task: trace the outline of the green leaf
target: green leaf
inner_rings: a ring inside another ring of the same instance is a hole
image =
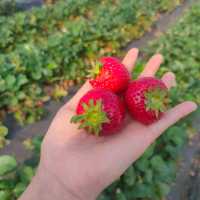
[[[10,89],[11,89],[15,86],[16,80],[15,76],[11,75],[7,75],[5,80],[7,88]]]
[[[11,192],[4,190],[6,191],[1,190],[0,193],[0,200],[12,200],[10,199],[11,195]]]
[[[16,197],[18,198],[25,190],[27,186],[27,184],[21,182],[17,184],[13,191]]]
[[[22,100],[26,98],[26,94],[22,91],[21,91],[17,93],[17,98],[18,100]]]
[[[19,174],[21,182],[25,183],[23,184],[28,184],[30,182],[34,175],[34,171],[32,167],[28,166],[25,166],[20,170]]]
[[[28,80],[26,76],[22,74],[20,74],[17,78],[17,83],[16,81],[17,87],[20,87],[25,84],[28,83]]]
[[[4,180],[0,180],[0,190],[5,190],[9,189],[10,190],[11,188],[12,190],[15,185],[15,180],[11,179],[2,179]]]
[[[51,35],[48,39],[48,43],[49,47],[54,47],[58,46],[61,42],[62,36],[60,33],[55,33],[57,34]]]
[[[155,143],[153,144],[145,150],[144,155],[143,153],[142,158],[147,159],[151,157],[153,155],[155,147]]]
[[[148,168],[150,163],[149,160],[144,157],[145,158],[141,157],[140,159],[136,161],[134,165],[138,171],[145,172],[147,168]]]
[[[173,142],[175,145],[182,146],[184,144],[185,140],[185,129],[181,127],[176,126],[172,126],[174,127],[169,128],[166,133],[166,138],[168,138],[168,140]]]
[[[110,197],[104,194],[102,194],[96,199],[99,200],[110,200]]]
[[[161,172],[165,170],[166,168],[165,162],[164,161],[161,156],[157,155],[153,157],[152,158],[150,161],[150,163],[153,169],[157,171],[161,171]]]
[[[159,192],[160,197],[166,196],[170,191],[170,186],[167,184],[161,182],[157,184],[158,190],[158,194]]]
[[[32,141],[32,143],[34,147],[35,152],[39,153],[41,149],[41,146],[43,138],[42,136],[36,136],[38,137],[34,137]]]
[[[38,70],[39,71],[32,71],[31,76],[32,74],[32,78],[35,80],[38,80],[42,78],[42,71]]]
[[[7,136],[8,132],[8,128],[2,125],[0,125],[0,137],[4,137]]]
[[[127,200],[127,199],[124,193],[118,188],[116,191],[115,198],[115,200]]]
[[[136,180],[136,174],[134,169],[133,166],[130,166],[126,171],[123,176],[124,182],[129,186],[133,186]]]
[[[0,176],[5,175],[8,173],[9,173],[15,170],[17,166],[17,163],[14,157],[7,155],[2,155],[4,156],[0,156]]]
[[[153,171],[151,169],[147,169],[145,173],[144,178],[145,182],[151,183],[153,180]]]
[[[5,80],[1,80],[0,78],[0,92],[4,92],[6,89],[6,84]]]
[[[153,196],[154,190],[152,185],[150,185],[154,183],[150,183],[148,186],[148,184],[144,184],[136,183],[138,184],[134,186],[132,194],[132,197],[137,198],[148,198],[152,199],[151,197]]]
[[[144,64],[140,59],[134,68],[132,75],[133,80],[134,79],[137,79],[140,74],[144,68],[145,65]]]
[[[0,149],[3,148],[4,148],[4,147],[8,142],[5,137],[0,137]]]

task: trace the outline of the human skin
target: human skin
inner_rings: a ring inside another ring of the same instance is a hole
[[[147,126],[141,124],[128,117],[126,119],[126,123],[124,127],[118,134],[107,137],[97,137],[77,128],[77,125],[70,123],[70,119],[75,113],[76,106],[79,100],[91,87],[87,81],[73,98],[68,102],[58,111],[49,128],[42,144],[41,157],[40,163],[36,174],[29,186],[19,200],[95,200],[101,192],[121,175],[133,162],[137,160],[152,143],[169,127],[185,116],[197,109],[196,103],[190,102],[184,102],[167,111],[159,121]],[[140,76],[154,76],[163,60],[161,54],[155,54],[149,61]],[[138,56],[138,49],[131,49],[123,59],[123,63],[131,73],[133,69]],[[175,86],[175,75],[170,72],[163,75],[162,79],[168,88]]]

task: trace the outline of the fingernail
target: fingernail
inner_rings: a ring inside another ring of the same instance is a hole
[[[193,111],[197,110],[198,106],[195,102],[189,101],[188,104],[190,104],[191,110]]]
[[[171,82],[171,86],[174,87],[177,85],[176,78],[175,74],[173,72],[169,72],[168,71],[167,76],[172,77]]]
[[[162,54],[159,53],[155,55],[157,58],[158,56],[161,61],[162,64],[164,62],[164,58]]]
[[[137,48],[132,48],[131,51],[137,54],[139,53],[139,49]]]

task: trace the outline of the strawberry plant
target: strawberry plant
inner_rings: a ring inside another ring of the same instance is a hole
[[[0,149],[4,147],[5,145],[9,143],[7,139],[6,138],[7,134],[8,136],[8,128],[1,124],[0,125]]]
[[[181,4],[183,1],[184,0],[170,0],[172,1],[166,0],[157,0],[159,9],[162,11],[169,11],[174,8],[174,5],[178,5],[177,6]]]
[[[133,1],[123,1],[123,6],[117,6],[121,1],[115,1],[116,5],[109,6],[112,1],[107,1],[95,7],[99,1],[71,1],[64,5],[60,2],[54,7],[48,6],[41,9],[35,9],[30,13],[18,13],[7,21],[5,17],[0,18],[0,22],[5,28],[0,31],[0,43],[1,47],[0,64],[5,67],[0,69],[1,108],[6,108],[11,112],[15,112],[16,117],[23,122],[28,119],[32,122],[42,114],[41,104],[47,100],[49,96],[53,96],[55,89],[57,94],[70,85],[69,81],[79,82],[81,78],[85,77],[85,65],[96,57],[97,51],[99,56],[119,52],[120,47],[133,38],[140,36],[149,26],[158,8],[162,10],[161,1],[152,1],[151,6],[145,1],[141,1],[137,4]],[[175,180],[177,165],[180,152],[187,139],[187,126],[193,118],[189,117],[170,128],[152,145],[147,149],[143,156],[128,169],[123,176],[104,191],[98,200],[148,200],[162,199],[169,192],[171,183]],[[186,99],[200,102],[199,90],[200,86],[199,52],[200,44],[196,41],[200,40],[199,30],[200,4],[198,3],[166,34],[151,44],[145,51],[146,58],[156,52],[164,53],[165,65],[161,68],[160,75],[170,69],[177,74],[178,88],[171,91],[170,98],[174,104]],[[25,189],[33,174],[38,163],[41,139],[35,139],[26,142],[26,146],[34,150],[35,158],[24,166],[16,165],[16,161],[7,157],[0,158],[0,171],[1,175],[0,188],[0,200],[16,199]],[[134,77],[144,66],[139,62]],[[9,173],[13,173],[15,175],[10,178]],[[27,31],[23,34],[26,26]],[[67,9],[70,4],[71,8]],[[48,19],[50,23],[46,23]]]
[[[30,11],[18,12],[9,17],[4,16],[0,16],[0,26],[2,27],[0,31],[0,65],[5,67],[0,68],[0,109],[5,112],[14,113],[15,118],[21,123],[31,123],[41,118],[44,114],[42,106],[45,102],[51,98],[59,98],[66,95],[66,92],[71,83],[79,83],[85,78],[87,69],[89,68],[91,60],[96,59],[97,55],[100,56],[119,52],[120,48],[133,39],[140,37],[152,24],[156,19],[156,14],[162,10],[160,6],[163,0],[160,1],[154,0],[150,2],[146,0],[137,1],[133,0],[116,0],[113,4],[113,0],[103,1],[98,0],[94,1],[86,0],[61,0],[53,5],[46,5],[40,8],[34,8]],[[172,5],[177,6],[172,0]]]
[[[15,0],[1,0],[0,5],[0,16],[3,15],[9,15],[13,14],[16,10],[16,4]]]
[[[131,200],[146,199],[150,200],[155,199],[161,199],[170,191],[170,185],[175,178],[177,167],[177,159],[181,149],[186,140],[185,123],[179,123],[165,132],[163,136],[147,149],[141,158],[128,168],[124,175],[105,190],[97,200]],[[31,140],[27,140],[25,142],[27,149],[31,149],[34,153],[32,159],[27,161],[23,164],[17,163],[14,157],[5,155],[6,156],[0,156],[0,196],[2,200],[16,200],[22,193],[24,191],[34,175],[39,160],[40,150],[40,146],[42,141],[42,137],[36,137]]]
[[[200,94],[199,96],[200,88],[200,74],[199,55],[198,53],[200,49],[200,44],[197,42],[200,38],[199,34],[200,28],[197,22],[200,15],[199,9],[200,5],[198,4],[193,6],[191,10],[182,18],[178,24],[157,40],[152,42],[149,47],[149,48],[144,50],[147,56],[152,55],[156,52],[163,53],[165,60],[164,67],[161,67],[160,74],[170,70],[174,72],[177,76],[177,82],[179,83],[177,87],[176,92],[177,101],[180,102],[184,100],[193,100],[200,104]]]
[[[24,191],[30,182],[35,173],[35,172],[39,159],[40,146],[41,142],[41,137],[36,137],[31,141],[32,149],[34,153],[34,154],[31,161],[26,161],[26,163],[21,164],[16,161],[15,157],[7,155],[0,156],[0,199],[3,200],[11,200],[18,199],[18,198]]]

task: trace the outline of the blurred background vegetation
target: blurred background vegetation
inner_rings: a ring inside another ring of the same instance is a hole
[[[124,53],[123,48],[130,42],[143,36],[145,32],[150,31],[154,23],[158,20],[161,13],[171,11],[184,2],[180,0],[71,0],[45,1],[43,6],[35,7],[28,11],[24,10],[30,8],[31,3],[27,8],[28,1],[20,0],[1,0],[0,5],[0,116],[1,121],[0,130],[0,148],[10,142],[6,139],[9,131],[3,124],[5,117],[8,113],[12,114],[18,122],[23,126],[42,119],[45,113],[44,104],[52,99],[58,100],[68,94],[68,89],[74,86],[82,84],[86,77],[91,61],[105,55],[115,55],[122,57]],[[131,200],[135,199],[152,200],[161,199],[168,194],[172,183],[175,179],[180,152],[187,139],[195,131],[192,127],[193,115],[173,126],[154,144],[144,154],[136,163],[129,168],[121,178],[104,191],[98,200]],[[170,69],[177,74],[178,87],[171,91],[172,105],[185,100],[200,102],[200,61],[199,57],[200,43],[199,32],[200,2],[195,5],[167,32],[143,49],[143,59],[138,62],[133,78],[136,78],[138,73],[142,70],[145,61],[156,52],[162,53],[165,58],[165,62],[159,73],[159,76]],[[33,152],[33,157],[23,163],[18,163],[13,156],[0,156],[0,200],[6,200],[17,199],[27,186],[35,172],[39,159],[42,137],[36,137],[32,139],[27,139],[24,143],[26,149]],[[21,5],[25,3],[25,8]]]

